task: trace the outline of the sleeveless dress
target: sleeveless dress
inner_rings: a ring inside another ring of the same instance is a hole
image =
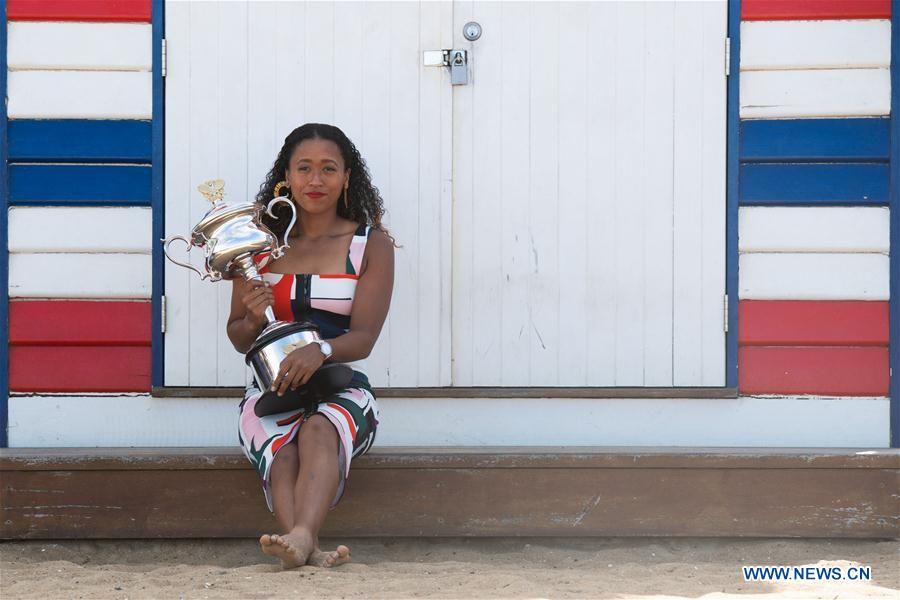
[[[344,274],[282,274],[269,272],[270,255],[262,254],[256,260],[262,279],[271,285],[275,298],[274,312],[277,319],[285,321],[312,321],[318,326],[323,339],[331,339],[348,332],[355,289],[371,227],[363,224],[358,227],[350,244]],[[336,507],[343,493],[352,458],[365,453],[373,444],[378,423],[379,410],[368,380],[365,364],[363,360],[346,363],[354,370],[350,386],[320,404],[316,410],[333,424],[339,435],[339,485],[330,508]],[[245,454],[259,474],[268,508],[273,511],[270,480],[271,467],[278,451],[302,433],[302,424],[311,416],[301,409],[260,417],[255,416],[254,407],[261,394],[248,367],[245,396],[239,407],[239,439]]]

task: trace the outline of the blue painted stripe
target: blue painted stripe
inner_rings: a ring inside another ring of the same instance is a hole
[[[115,121],[93,120],[14,120],[9,122],[9,160],[23,162],[95,162],[100,161],[149,163],[151,158],[151,122],[145,121],[119,120]]]
[[[94,165],[29,165],[13,164],[9,167],[10,191],[10,203],[16,205],[50,205],[54,204],[107,205],[149,205],[151,201],[151,168],[146,166]]]
[[[742,205],[792,205],[797,204],[820,205],[887,205],[889,198],[889,164],[855,164],[823,164],[819,163],[807,164],[790,163],[780,164],[765,163],[755,164],[742,164],[740,171],[740,201]]]
[[[756,161],[764,162],[818,160],[849,162],[857,161],[872,162],[887,161],[890,156],[890,137],[889,132],[890,118],[856,118],[848,119],[751,120],[741,122],[741,162]]]
[[[890,383],[890,423],[892,447],[900,447],[900,0],[892,0],[891,82],[892,89],[891,106],[892,121],[891,130],[891,158],[892,174],[891,179],[890,246],[890,364],[893,372]]]
[[[0,448],[8,447],[8,405],[8,294],[8,174],[7,113],[6,102],[0,102]],[[0,30],[0,58],[3,62],[0,66],[0,98],[7,98],[7,51],[6,0],[0,0],[0,10],[3,20]]]
[[[738,238],[739,174],[740,120],[739,115],[740,73],[740,42],[741,6],[740,0],[728,0],[728,34],[731,46],[729,75],[727,81],[726,201],[726,293],[728,297],[728,313],[725,360],[726,388],[738,388]]]
[[[153,0],[152,5],[153,54],[152,65],[153,120],[152,125],[152,229],[154,242],[152,248],[152,314],[151,385],[155,387],[164,386],[164,338],[161,332],[161,299],[164,292],[164,265],[161,241],[165,234],[164,203],[164,85],[161,69],[161,49],[164,36],[164,0]]]

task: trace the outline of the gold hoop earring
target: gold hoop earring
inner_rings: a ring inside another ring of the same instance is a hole
[[[345,186],[343,196],[343,200],[345,208],[349,208],[348,195],[348,187],[350,186]]]
[[[289,185],[287,181],[281,181],[275,185],[273,195],[276,198],[281,196],[281,190],[286,187],[289,188]]]

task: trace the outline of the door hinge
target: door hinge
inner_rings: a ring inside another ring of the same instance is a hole
[[[726,334],[729,330],[729,307],[728,296],[727,293],[724,297],[724,331]]]
[[[725,73],[726,77],[730,75],[731,44],[730,37],[726,37],[725,42]]]
[[[161,74],[164,79],[167,74],[167,41],[164,37],[161,41]]]
[[[166,333],[166,323],[167,319],[166,304],[166,297],[164,294],[161,298],[161,323],[160,327],[161,329],[161,333]]]

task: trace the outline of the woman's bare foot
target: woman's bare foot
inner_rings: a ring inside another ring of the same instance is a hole
[[[350,561],[350,552],[348,547],[344,545],[339,545],[336,550],[327,552],[317,548],[312,551],[309,556],[306,564],[314,566],[328,568],[337,566],[346,563]]]
[[[282,562],[283,569],[289,569],[303,566],[312,552],[314,544],[311,536],[302,532],[293,531],[283,537],[275,534],[261,536],[260,541],[261,550],[265,554],[279,558]]]

